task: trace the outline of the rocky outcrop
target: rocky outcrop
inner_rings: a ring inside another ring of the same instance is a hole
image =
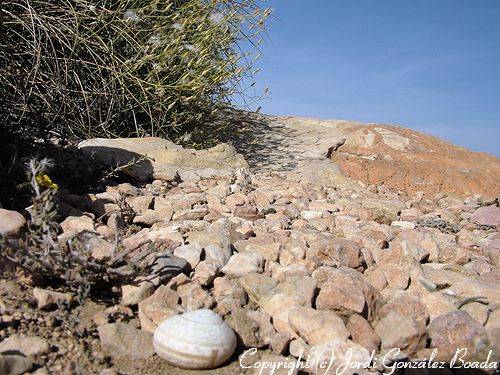
[[[317,174],[316,181],[330,181],[330,185],[341,184],[345,186],[344,176],[368,186],[381,186],[397,191],[402,191],[411,196],[421,192],[427,196],[432,196],[438,193],[448,193],[463,197],[480,194],[487,198],[497,198],[500,194],[500,159],[485,153],[472,152],[426,134],[398,126],[364,123],[340,120],[326,120],[288,116],[244,115],[239,123],[241,130],[231,133],[227,140],[235,146],[237,150],[243,154],[251,166],[257,170],[289,171],[298,170],[301,175],[303,171],[319,168],[328,171]],[[324,159],[330,159],[336,166],[324,165]]]
[[[249,167],[241,155],[237,154],[234,148],[226,144],[221,144],[206,150],[185,149],[167,140],[153,137],[145,138],[125,138],[109,139],[99,138],[83,141],[78,146],[85,154],[94,156],[98,160],[111,167],[124,166],[134,161],[138,162],[127,167],[124,171],[133,177],[143,181],[151,179],[174,180],[178,178],[185,180],[193,180],[215,176],[228,177],[232,176],[237,169]]]

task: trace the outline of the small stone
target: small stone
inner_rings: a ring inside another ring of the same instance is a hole
[[[263,271],[264,259],[259,253],[255,253],[246,251],[248,252],[239,253],[235,254],[230,258],[228,262],[221,271],[225,274],[237,277],[240,277],[248,273],[260,273]]]
[[[392,311],[376,324],[375,331],[379,336],[381,340],[381,350],[389,350],[393,348],[399,348],[404,352],[409,355],[416,353],[417,351],[425,346],[425,326],[420,325],[413,319],[409,317],[400,315]]]
[[[214,286],[213,295],[217,303],[217,307],[219,314],[223,315],[227,314],[235,308],[241,307],[243,305],[247,303],[248,299],[247,295],[243,289],[239,286],[237,282],[227,277],[218,277],[214,279],[213,284]]]
[[[167,220],[161,220],[159,215],[157,211],[150,209],[148,209],[135,216],[133,219],[133,223],[136,224],[144,226],[151,226],[156,223],[162,221],[169,221]]]
[[[492,345],[496,352],[496,353],[500,353],[500,308],[491,312],[486,323],[484,327],[488,337],[489,341]]]
[[[338,267],[345,266],[351,268],[356,268],[360,266],[363,260],[360,250],[361,250],[361,246],[357,243],[353,241],[340,238],[333,238],[326,241],[322,241],[311,247],[313,248],[317,246],[316,256],[319,258],[324,265]]]
[[[382,319],[387,316],[391,313],[394,312],[402,316],[411,318],[418,322],[422,327],[426,327],[429,316],[426,305],[422,303],[419,299],[413,297],[410,295],[404,294],[391,299],[384,305],[378,309],[378,317]]]
[[[404,230],[410,229],[414,229],[415,228],[415,224],[411,222],[402,220],[400,221],[395,221],[391,222],[391,226],[396,227],[398,227]]]
[[[240,193],[235,193],[226,197],[225,202],[227,207],[229,208],[231,212],[235,212],[236,207],[241,206],[242,206],[246,203],[245,199],[245,195],[244,195]]]
[[[68,216],[60,225],[64,235],[64,238],[68,238],[73,236],[83,231],[89,231],[93,232],[95,230],[94,221],[88,216]]]
[[[278,242],[274,242],[272,238],[254,237],[247,240],[238,241],[232,245],[241,253],[244,252],[257,252],[261,254],[266,260],[271,261],[277,261],[281,251],[282,247]]]
[[[132,324],[118,323],[110,323],[97,328],[102,349],[109,355],[114,358],[122,358],[134,360],[140,360],[149,358],[154,354],[154,350],[152,342],[152,335],[149,333],[135,328]]]
[[[338,372],[347,375],[360,374],[360,369],[355,368],[355,366],[345,366],[346,362],[346,358],[349,358],[349,363],[354,364],[365,364],[368,366],[370,362],[370,352],[365,348],[349,340],[342,340],[336,339],[326,343],[312,346],[309,352],[311,369],[322,369],[318,366],[331,366],[328,373],[334,374]]]
[[[420,297],[419,301],[425,305],[429,314],[429,318],[431,322],[438,317],[457,310],[455,304],[447,296],[440,293],[425,293]]]
[[[280,333],[275,333],[271,338],[270,342],[270,346],[274,354],[279,355],[283,355],[287,350],[288,349],[291,338],[289,333],[283,332],[278,332]]]
[[[29,358],[21,355],[15,354],[7,354],[3,353],[5,354],[0,354],[0,374],[5,375],[19,375],[23,374],[32,369],[33,365],[33,361]]]
[[[26,220],[23,215],[22,215],[16,211],[7,210],[7,209],[0,208],[0,235],[5,236],[16,234],[18,234],[26,224]]]
[[[195,282],[190,282],[185,284],[178,286],[177,291],[181,299],[181,303],[183,308],[187,311],[191,311],[196,310],[202,308],[206,308],[210,309],[214,305],[215,301],[214,298],[197,283]]]
[[[316,281],[311,277],[303,277],[284,281],[277,285],[272,291],[272,295],[265,299],[259,301],[261,308],[273,318],[273,325],[278,332],[285,332],[293,334],[294,330],[290,327],[289,318],[289,314],[292,309],[299,306],[311,307],[316,290]]]
[[[182,312],[183,310],[179,304],[179,296],[177,292],[164,285],[162,285],[154,292],[155,293],[138,304],[138,316],[142,330],[153,333],[157,326],[163,321],[170,317]]]
[[[365,276],[365,282],[366,282],[371,285],[375,288],[380,291],[384,289],[387,285],[387,280],[384,273],[381,270],[379,266],[378,268],[366,270],[364,274]]]
[[[370,325],[362,316],[358,314],[353,314],[349,319],[346,325],[346,327],[350,334],[352,341],[364,347],[370,351],[370,352],[378,350],[380,345],[380,338]]]
[[[115,250],[115,246],[101,237],[100,236],[89,233],[89,236],[85,236],[85,238],[81,240],[85,247],[91,251],[91,255],[94,259],[101,260],[106,260],[110,259],[113,255]]]
[[[257,208],[254,207],[247,204],[246,204],[242,206],[237,206],[234,210],[234,215],[238,217],[242,218],[246,220],[253,221],[263,218],[264,216],[258,212]]]
[[[259,336],[265,344],[270,345],[274,336],[277,334],[271,322],[271,316],[265,312],[261,310],[246,310],[247,316],[256,322],[259,327]]]
[[[310,276],[311,272],[305,265],[301,264],[291,264],[287,266],[276,265],[272,270],[272,277],[280,281],[284,281],[288,279],[306,276]]]
[[[221,231],[215,230],[211,230],[207,231],[193,231],[188,233],[187,236],[188,243],[196,245],[204,249],[205,253],[205,260],[211,260],[221,268],[227,263],[231,255],[230,241],[227,235]]]
[[[176,248],[174,251],[174,255],[178,257],[186,259],[192,269],[196,267],[200,260],[201,255],[203,250],[201,247],[196,244],[187,244]]]
[[[64,303],[69,304],[73,303],[73,295],[70,293],[62,293],[40,288],[33,288],[33,295],[37,302],[39,309],[46,310],[56,306],[59,306]]]
[[[366,313],[369,321],[374,311],[376,303],[379,298],[379,293],[370,285],[365,283],[358,278],[338,273],[331,276],[331,279],[322,286],[316,301],[316,305],[319,310],[332,310],[345,317],[348,317],[355,313],[361,314]]]
[[[141,214],[150,209],[153,207],[153,201],[154,197],[151,195],[144,195],[146,196],[131,197],[131,198],[127,200],[130,206],[137,214]]]
[[[252,319],[247,315],[247,311],[240,308],[236,308],[231,312],[231,316],[226,320],[227,324],[234,330],[238,338],[243,345],[250,348],[254,347],[259,348],[265,345],[265,344],[260,337],[259,332],[259,326],[256,321]]]
[[[315,211],[303,210],[305,211],[301,211],[300,216],[304,219],[309,220],[317,218],[321,218],[322,214],[322,212],[320,211]]]
[[[197,266],[193,278],[193,280],[197,281],[200,285],[206,286],[211,284],[219,272],[219,267],[211,261],[201,261]]]
[[[121,286],[122,295],[122,299],[121,303],[125,306],[129,306],[136,305],[153,294],[154,290],[154,285],[148,281],[144,281],[137,284],[130,284]]]
[[[13,335],[0,342],[0,353],[10,351],[17,351],[27,356],[36,356],[49,353],[50,349],[49,343],[44,339],[39,337],[33,336],[22,337],[17,335]]]
[[[471,302],[461,307],[461,310],[468,312],[471,317],[482,325],[484,325],[487,321],[488,320],[489,308],[487,305],[477,302]]]
[[[172,221],[178,221],[195,220],[199,220],[203,219],[204,216],[208,214],[209,210],[205,207],[201,207],[199,208],[192,209],[188,209],[177,211],[175,212],[172,217]]]
[[[257,304],[261,304],[266,301],[270,298],[272,294],[274,289],[278,283],[277,281],[266,275],[255,273],[246,273],[238,280],[240,285],[245,291],[248,295],[252,301],[256,302]]]
[[[289,354],[294,357],[297,358],[306,358],[309,354],[310,347],[307,344],[304,340],[299,337],[294,339],[290,341],[289,346]]]
[[[293,330],[309,344],[312,345],[322,344],[334,339],[347,339],[349,334],[341,318],[336,315],[335,313],[326,311],[318,311],[312,308],[306,307],[294,307],[289,314],[289,323]]]

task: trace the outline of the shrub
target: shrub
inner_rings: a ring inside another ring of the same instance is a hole
[[[236,94],[245,95],[245,84],[253,74],[256,49],[261,40],[265,20],[271,11],[257,6],[254,0],[5,0],[1,5],[0,54],[0,72],[2,79],[0,91],[1,128],[15,134],[46,139],[54,137],[69,138],[159,135],[175,137],[200,129],[207,124],[210,117],[225,107]]]
[[[27,230],[20,235],[8,236],[0,236],[0,271],[4,274],[19,272],[32,279],[33,283],[51,283],[71,289],[83,297],[95,287],[109,289],[113,286],[129,282],[141,275],[152,275],[155,259],[151,262],[147,257],[157,252],[156,248],[149,242],[146,250],[135,256],[130,256],[131,250],[125,250],[121,244],[123,227],[117,229],[113,246],[113,255],[111,259],[94,259],[87,239],[97,238],[95,233],[84,231],[63,241],[58,236],[61,231],[60,225],[55,220],[58,215],[58,188],[45,173],[53,166],[51,161],[47,159],[38,160],[30,159],[26,166],[28,181],[26,185],[30,188],[32,200],[30,206],[26,209],[28,213]],[[125,223],[128,207],[122,208],[122,202],[119,201],[118,223]],[[156,266],[156,273],[163,271]]]

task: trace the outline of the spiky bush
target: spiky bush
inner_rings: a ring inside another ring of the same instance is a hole
[[[36,138],[63,137],[178,135],[206,126],[211,115],[225,107],[236,94],[246,95],[245,88],[254,72],[255,55],[269,10],[258,7],[253,0],[6,0],[1,3],[0,56],[0,126],[10,132]]]

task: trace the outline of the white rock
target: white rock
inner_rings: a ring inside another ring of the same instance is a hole
[[[259,252],[246,252],[238,253],[233,255],[229,260],[222,270],[223,274],[239,277],[251,272],[255,272],[259,273],[263,271],[264,258]]]
[[[398,227],[404,229],[414,229],[415,227],[415,226],[412,222],[406,221],[392,221],[391,224],[391,226]]]
[[[316,218],[320,218],[322,216],[322,212],[318,211],[313,211],[305,210],[300,212],[300,214],[302,218],[308,220]]]
[[[201,255],[203,248],[195,244],[187,244],[179,247],[174,250],[174,255],[179,256],[177,257],[183,258],[189,263],[192,269],[196,267],[200,260]]]

